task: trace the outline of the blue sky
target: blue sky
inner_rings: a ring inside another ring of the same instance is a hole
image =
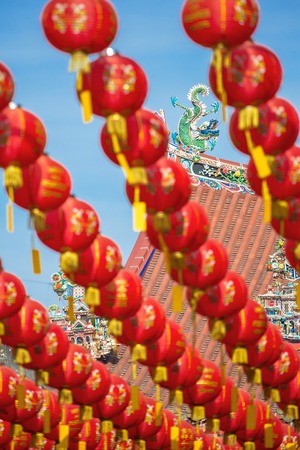
[[[80,107],[75,94],[75,76],[67,71],[69,56],[53,48],[45,39],[40,24],[40,14],[46,2],[42,0],[10,0],[1,4],[0,60],[9,67],[13,74],[16,86],[14,101],[38,116],[46,127],[48,140],[46,150],[49,155],[64,165],[70,172],[73,183],[72,192],[79,198],[91,204],[97,211],[101,221],[101,232],[114,240],[120,246],[124,265],[138,235],[132,231],[131,207],[124,193],[124,178],[121,170],[105,157],[99,145],[99,132],[104,120],[96,116],[91,124],[82,124]],[[122,54],[133,59],[140,64],[147,74],[149,85],[148,96],[143,106],[151,110],[164,109],[170,131],[176,131],[181,111],[171,106],[170,97],[177,96],[180,103],[190,106],[186,97],[190,87],[198,83],[208,84],[207,75],[212,51],[194,44],[185,34],[180,22],[180,12],[184,0],[129,0],[114,0],[114,4],[119,18],[119,32],[112,46]],[[300,65],[300,0],[260,0],[260,22],[253,36],[254,41],[270,48],[279,58],[283,67],[284,77],[278,96],[290,101],[299,112],[300,106],[299,79]],[[28,227],[28,213],[15,206],[15,230],[13,234],[6,233],[5,210],[7,197],[3,187],[0,191],[0,255],[5,269],[21,278],[25,284],[28,295],[46,305],[57,302],[57,298],[51,289],[50,275],[58,269],[59,255],[46,248],[36,239],[37,246],[41,253],[42,275],[32,275],[30,254],[31,233]],[[235,149],[228,138],[227,124],[221,124],[219,141],[213,153],[217,157],[245,163],[248,159]],[[210,95],[209,100],[214,101],[214,97]]]

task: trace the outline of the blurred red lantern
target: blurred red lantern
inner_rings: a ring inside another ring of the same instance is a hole
[[[300,197],[296,197],[289,200],[274,200],[272,203],[272,217],[271,224],[275,231],[282,236],[288,239],[296,240],[300,240],[300,230],[298,225],[300,216]]]
[[[60,389],[60,403],[72,403],[71,389],[78,387],[85,383],[89,377],[92,369],[92,357],[86,348],[77,344],[70,343],[68,352],[65,359],[59,364],[49,369],[49,386]]]
[[[110,374],[108,370],[104,364],[96,360],[92,360],[92,368],[90,374],[85,383],[79,386],[72,389],[72,393],[74,401],[79,404],[89,406],[96,402],[100,401],[105,397],[108,392],[110,384]]]
[[[297,350],[288,342],[284,342],[283,348],[279,358],[274,364],[267,367],[262,368],[262,380],[263,384],[267,386],[276,387],[282,384],[288,383],[290,381],[296,376],[299,369],[299,356]]]
[[[288,261],[294,269],[298,272],[300,271],[300,264],[299,266],[300,260],[300,250],[299,241],[295,240],[287,239],[285,241],[285,254]]]
[[[203,407],[207,403],[213,400],[221,393],[222,387],[221,372],[219,368],[212,362],[208,360],[202,359],[202,372],[200,377],[195,384],[183,390],[185,404],[186,403],[189,404],[193,410],[192,415],[193,420],[200,420],[205,418],[205,415]]]
[[[133,438],[136,440],[143,440],[148,439],[156,434],[162,427],[163,422],[162,421],[162,417],[158,417],[156,411],[156,402],[152,398],[145,396],[146,406],[146,412],[144,420],[137,426],[131,427],[128,429],[129,437]]]
[[[64,329],[60,326],[55,323],[50,323],[49,328],[47,332],[43,338],[37,343],[31,346],[27,349],[29,353],[31,361],[30,363],[23,365],[27,368],[37,370],[39,369],[44,370],[50,367],[58,364],[64,360],[68,352],[69,348],[69,342],[68,337]]]
[[[148,214],[147,219],[147,234],[152,245],[163,251],[167,250],[170,252],[190,252],[196,250],[204,243],[207,238],[209,230],[209,221],[203,207],[195,202],[189,201],[180,209],[169,215],[160,213]]]
[[[46,334],[50,325],[49,315],[46,309],[43,305],[27,296],[24,303],[19,312],[10,317],[2,320],[5,326],[5,334],[2,338],[3,343],[12,347],[15,349],[15,361],[21,364],[30,362],[30,356],[27,348],[39,342]]]
[[[187,35],[196,43],[203,46],[213,48],[218,44],[222,44],[228,46],[235,46],[242,43],[249,38],[255,30],[257,26],[259,15],[258,3],[254,0],[246,0],[237,7],[235,1],[231,0],[227,0],[225,5],[221,2],[210,2],[210,0],[186,0],[182,7],[181,16],[182,24]]]
[[[262,146],[266,155],[276,155],[282,153],[294,145],[299,132],[299,119],[297,110],[286,100],[278,97],[274,97],[266,102],[258,106],[258,112],[259,116],[258,123],[246,128],[249,132],[253,146]],[[245,154],[249,154],[249,148],[245,133],[241,119],[239,110],[235,110],[231,116],[229,126],[229,131],[231,139],[236,148]]]
[[[164,156],[167,150],[169,133],[165,124],[159,116],[153,112],[145,109],[139,109],[133,114],[126,117],[127,138],[124,142],[120,141],[120,150],[124,155],[129,166],[132,167],[146,167],[152,164],[160,158]],[[111,161],[119,165],[119,163],[111,133],[109,131],[109,126],[106,122],[102,128],[100,136],[101,145],[104,152]]]
[[[230,414],[222,416],[220,419],[220,429],[227,433],[234,433],[238,430],[244,428],[246,425],[246,410],[247,406],[251,404],[251,399],[249,393],[241,389],[238,390],[238,395],[236,411],[232,411]]]
[[[171,213],[178,210],[188,202],[191,191],[190,184],[190,178],[188,172],[178,162],[162,157],[152,165],[146,168],[146,174],[147,180],[146,184],[139,184],[138,180],[130,186],[127,180],[126,188],[126,192],[129,200],[132,204],[136,201],[135,196],[136,189],[139,189],[139,199],[146,204],[147,213],[152,214],[161,211],[167,213]]]
[[[78,269],[78,256],[75,252],[86,249],[95,239],[99,231],[99,219],[94,209],[87,203],[70,195],[65,202],[60,207],[45,213],[45,228],[42,230],[36,230],[39,239],[48,247],[55,251],[62,253],[61,258],[61,265],[62,271],[66,273],[73,272]]]
[[[9,444],[13,438],[12,433],[12,425],[10,422],[0,419],[0,444],[2,449],[5,444]]]
[[[148,83],[145,72],[134,60],[114,52],[109,48],[105,54],[102,54],[95,60],[91,64],[91,68],[90,72],[82,75],[81,83],[77,83],[77,92],[84,107],[84,93],[90,92],[93,113],[102,117],[107,117],[113,114],[118,114],[116,119],[118,122],[123,119],[119,116],[127,116],[132,114],[141,107],[147,95]]]
[[[133,352],[136,345],[148,345],[157,341],[165,330],[166,318],[164,310],[161,304],[155,299],[151,297],[145,297],[140,308],[135,315],[128,318],[122,321],[122,334],[117,336],[118,341],[123,344],[133,347]]]
[[[100,437],[100,440],[98,444],[95,448],[95,450],[103,450],[104,448],[111,449],[115,449],[116,445],[116,431],[117,430],[113,429],[112,430],[106,433],[102,433]]]
[[[94,307],[94,311],[95,315],[111,319],[116,318],[120,320],[123,320],[135,314],[139,309],[142,303],[143,297],[143,290],[141,278],[136,275],[135,274],[124,269],[121,269],[110,283],[100,289],[100,305]]]
[[[46,211],[54,209],[58,207],[66,200],[70,193],[71,185],[71,178],[69,172],[62,165],[51,158],[47,155],[43,154],[32,164],[22,169],[23,186],[15,191],[14,202],[21,207],[34,212],[35,207],[36,208],[41,211]]]
[[[277,387],[280,397],[280,402],[287,404],[300,403],[300,372],[299,369],[295,377],[291,380]]]
[[[247,354],[246,347],[257,342],[265,332],[267,328],[268,320],[265,310],[261,305],[252,299],[248,299],[245,307],[237,313],[227,317],[220,321],[217,319],[210,319],[210,329],[213,337],[220,340],[225,344],[231,345],[234,349],[232,357],[233,362],[247,364]]]
[[[13,369],[3,365],[1,365],[0,368],[1,389],[0,390],[0,409],[15,403],[17,392],[17,385],[19,380],[19,376]]]
[[[0,306],[0,320],[6,317],[12,316],[20,310],[25,301],[26,293],[25,288],[21,280],[14,275],[8,272],[5,272],[2,266],[2,262],[0,258],[0,297],[1,301]],[[0,335],[4,334],[5,330],[1,330]]]
[[[219,283],[204,290],[193,290],[189,288],[187,291],[187,296],[188,300],[191,304],[196,303],[196,307],[195,308],[198,314],[209,317],[219,318],[226,317],[239,311],[246,305],[248,294],[247,286],[243,278],[234,271],[229,271]]]
[[[85,300],[89,306],[95,306],[101,302],[99,295],[99,288],[106,285],[112,281],[117,274],[121,267],[122,259],[121,251],[115,242],[111,239],[98,233],[92,243],[79,254],[78,268],[73,275],[73,281],[77,284],[86,287]]]
[[[228,377],[226,377],[225,384],[222,384],[222,389],[218,396],[211,401],[205,404],[205,414],[206,418],[211,420],[216,418],[218,419],[224,416],[229,416],[232,412],[232,402],[233,388],[234,384],[232,380]]]
[[[298,172],[299,168],[300,148],[296,146],[292,147],[284,153],[276,156],[270,160],[270,166],[272,173],[265,180],[268,186],[269,193],[276,199],[286,199],[300,196],[300,180]],[[254,162],[250,159],[248,164],[247,177],[250,185],[257,195],[262,196],[262,181],[259,177]]]
[[[64,448],[68,448],[69,439],[70,440],[76,437],[80,432],[83,426],[84,422],[81,418],[80,410],[80,406],[75,404],[65,404],[61,406],[62,410],[61,420],[58,425],[54,426],[49,433],[45,433],[45,437],[50,440],[53,440],[57,442],[61,443]]]
[[[142,423],[145,418],[147,408],[146,405],[146,401],[144,395],[139,392],[139,408],[137,409],[133,408],[133,404],[131,399],[125,409],[119,414],[113,417],[113,422],[114,426],[118,429],[126,430],[130,427],[137,426]]]
[[[42,395],[43,399],[41,407],[35,416],[27,420],[22,421],[22,425],[25,431],[36,433],[40,433],[47,432],[58,424],[61,418],[61,407],[58,401],[58,396],[56,392],[51,390],[42,389]]]
[[[175,322],[167,318],[166,322],[165,329],[161,337],[154,343],[147,345],[147,355],[146,359],[139,359],[139,362],[145,365],[156,367],[156,373],[154,377],[156,382],[166,381],[167,373],[166,366],[170,365],[183,355],[186,347],[186,340],[183,332],[180,326]]]
[[[279,449],[283,440],[284,436],[285,428],[286,425],[280,421],[278,417],[276,417],[273,413],[269,414],[271,417],[266,417],[266,408],[268,408],[264,405],[263,412],[263,419],[264,425],[262,428],[265,430],[267,426],[272,431],[272,435],[270,441],[266,441],[266,437],[262,437],[259,439],[254,441],[255,446],[256,450],[263,450],[267,448],[272,449]]]
[[[95,416],[100,418],[103,421],[108,421],[113,420],[113,417],[118,415],[123,412],[128,405],[130,398],[130,392],[129,387],[125,380],[119,376],[112,374],[110,376],[110,386],[108,392],[105,397],[94,405],[94,412]]]
[[[263,402],[254,398],[253,403],[255,410],[255,414],[253,414],[253,423],[251,427],[247,426],[238,430],[237,430],[236,434],[239,441],[242,444],[249,441],[254,441],[252,440],[263,438],[264,434],[263,429],[264,431],[264,415]]]
[[[0,111],[4,109],[9,103],[12,99],[14,95],[15,86],[14,85],[14,80],[12,74],[6,65],[1,62],[0,63]]]
[[[281,85],[282,77],[282,70],[280,62],[277,56],[268,48],[250,41],[247,41],[242,44],[233,48],[228,52],[224,50],[221,70],[218,66],[215,58],[212,63],[209,70],[209,80],[211,88],[216,97],[224,101],[224,92],[226,96],[226,104],[238,108],[243,108],[250,105],[257,106],[271,99],[276,93]],[[220,77],[222,81],[222,85],[220,85]]]
[[[79,1],[67,0],[62,4],[55,0],[51,0],[45,6],[41,15],[41,22],[43,30],[48,41],[57,49],[72,55],[71,70],[73,65],[76,65],[76,61],[81,62],[78,67],[88,70],[86,66],[86,61],[83,55],[99,52],[109,46],[117,34],[118,20],[114,6],[107,0],[97,0],[96,2],[89,0]],[[80,59],[83,59],[82,63]]]
[[[79,434],[73,440],[69,441],[68,448],[72,450],[80,450],[83,446],[87,450],[91,450],[95,449],[100,440],[101,436],[101,427],[100,420],[96,418],[92,418],[89,420],[84,421],[82,428]]]
[[[161,428],[153,435],[146,439],[146,447],[150,449],[164,449],[170,447],[170,431],[171,427],[177,423],[177,419],[176,415],[167,409],[163,409],[162,413],[163,419]]]
[[[12,403],[5,407],[1,408],[0,413],[0,417],[1,419],[16,423],[21,423],[36,416],[42,406],[43,402],[43,396],[42,389],[36,385],[33,381],[25,377],[18,380],[18,390],[23,393],[19,394],[17,398],[18,401]]]
[[[228,269],[228,256],[225,247],[217,241],[213,239],[208,239],[196,251],[185,254],[183,260],[180,258],[178,262],[175,253],[171,256],[171,277],[177,282],[182,275],[182,281],[184,285],[200,289],[204,289],[217,283],[223,279]],[[181,270],[181,264],[183,267]]]
[[[24,431],[21,434],[17,435],[15,435],[10,443],[3,446],[2,448],[5,450],[10,450],[12,449],[17,450],[21,450],[30,449],[31,445],[32,438],[32,434]]]

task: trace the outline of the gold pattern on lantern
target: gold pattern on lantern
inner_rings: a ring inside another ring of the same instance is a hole
[[[5,295],[2,297],[0,294],[0,300],[4,300],[5,304],[8,306],[10,306],[14,304],[17,296],[17,292],[15,284],[12,282],[5,282],[4,285],[5,291]]]

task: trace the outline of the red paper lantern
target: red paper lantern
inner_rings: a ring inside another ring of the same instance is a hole
[[[118,22],[117,15],[114,6],[107,0],[86,0],[82,1],[76,0],[68,0],[63,3],[61,3],[56,0],[51,0],[45,6],[41,15],[41,22],[43,30],[48,41],[58,50],[76,55],[79,51],[87,54],[99,52],[109,46],[115,37],[117,32]]]
[[[210,319],[210,324],[209,324],[212,336],[217,339],[221,340],[224,344],[228,344],[234,347],[233,358],[233,362],[240,363],[247,363],[247,356],[246,347],[257,342],[265,332],[267,328],[268,320],[266,313],[263,307],[255,301],[251,299],[248,299],[246,306],[237,313],[223,319],[222,323],[216,319]]]
[[[112,419],[116,416],[124,411],[127,406],[129,402],[130,396],[130,392],[129,387],[125,380],[119,376],[112,374],[110,376],[111,382],[108,393],[105,398],[95,404],[95,409],[97,416],[104,421]]]
[[[58,396],[56,392],[51,390],[42,389],[42,395],[43,399],[41,407],[35,416],[27,420],[22,421],[22,425],[25,431],[36,433],[41,433],[48,430],[48,428],[52,428],[56,426],[59,422],[61,418],[61,407],[58,401]]]
[[[209,230],[209,221],[203,207],[195,202],[189,201],[179,210],[171,214],[167,215],[159,213],[157,214],[149,214],[147,217],[147,234],[152,245],[163,251],[176,252],[176,251],[185,252],[195,251],[204,243],[207,238]]]
[[[276,156],[270,161],[270,166],[272,174],[265,179],[268,186],[269,193],[276,199],[288,199],[294,197],[298,197],[300,194],[300,179],[298,173],[298,169],[300,154],[300,148],[296,146],[292,147],[284,153]],[[247,177],[250,185],[257,195],[262,196],[262,181],[258,176],[254,162],[251,159],[248,164]]]
[[[282,384],[288,383],[290,381],[296,376],[299,369],[299,356],[293,345],[287,342],[284,342],[284,346],[279,358],[273,365],[266,367],[262,368],[262,380],[263,384],[267,386],[276,387]]]
[[[83,446],[87,450],[94,450],[99,442],[101,437],[101,427],[100,420],[96,418],[92,418],[92,419],[84,421],[82,428],[79,434],[74,439],[69,442],[68,448],[72,450],[80,450]]]
[[[300,197],[296,197],[286,201],[281,201],[277,200],[273,201],[272,206],[272,217],[271,224],[275,231],[282,236],[288,239],[296,240],[300,240],[300,230],[298,225],[300,216]]]
[[[66,273],[75,271],[78,267],[78,256],[74,253],[86,249],[94,241],[99,231],[99,219],[94,209],[87,203],[70,195],[65,202],[58,208],[45,213],[45,227],[42,231],[36,229],[37,235],[42,242],[48,247],[55,251],[62,253],[61,260],[61,269]]]
[[[32,211],[35,207],[41,211],[46,211],[54,209],[60,206],[69,196],[71,188],[71,178],[69,173],[65,168],[65,167],[48,156],[43,154],[32,164],[22,169],[23,186],[15,191],[14,202],[21,207]]]
[[[90,374],[85,383],[77,387],[72,389],[72,393],[74,401],[75,402],[82,405],[91,405],[101,400],[105,397],[108,392],[110,385],[110,374],[108,370],[104,364],[99,361],[94,360],[92,363],[92,368]]]
[[[12,347],[15,349],[15,361],[21,364],[30,362],[30,357],[27,348],[39,342],[46,334],[50,325],[49,315],[45,307],[35,300],[31,299],[30,297],[26,297],[24,304],[18,312],[11,317],[3,319],[3,322],[5,326],[5,334],[2,338],[3,343]]]
[[[300,401],[300,373],[299,369],[295,377],[291,380],[277,387],[280,397],[280,401],[286,404],[297,402],[298,404]]]
[[[59,364],[53,367],[49,371],[49,386],[60,389],[60,399],[62,403],[71,403],[72,399],[71,393],[69,390],[80,386],[86,382],[90,375],[92,368],[92,357],[86,348],[77,344],[70,343],[68,352],[66,358]]]
[[[0,306],[0,320],[6,317],[12,316],[20,310],[25,301],[26,293],[25,288],[21,280],[11,273],[5,272],[2,266],[2,262],[0,259],[0,297],[1,301]],[[3,331],[1,334],[4,334],[4,329]]]
[[[59,442],[60,436],[61,435],[60,430],[61,426],[67,427],[68,434],[69,440],[74,439],[80,432],[83,426],[84,421],[81,419],[80,406],[75,404],[63,404],[62,407],[62,414],[60,423],[51,429],[49,433],[44,434],[47,439],[52,440]]]
[[[126,187],[126,192],[131,205],[136,201],[135,196],[136,189],[139,189],[139,199],[146,204],[147,213],[152,214],[158,212],[171,213],[178,210],[188,202],[191,191],[189,174],[178,162],[162,157],[154,164],[146,168],[147,184],[139,184],[138,179],[136,184],[130,185],[127,180]]]
[[[222,416],[220,419],[220,429],[227,433],[234,433],[238,430],[244,428],[246,425],[246,410],[247,406],[251,403],[251,399],[249,393],[240,389],[238,391],[238,398],[236,411],[232,411],[230,414]]]
[[[153,112],[145,109],[139,109],[132,115],[126,117],[127,141],[120,141],[120,150],[124,155],[129,166],[132,167],[146,167],[152,164],[160,158],[164,156],[167,150],[169,133],[165,124],[159,116]],[[101,129],[100,140],[103,151],[110,160],[119,166],[117,154],[116,154],[111,134],[108,130],[109,126],[106,122]]]
[[[141,278],[136,275],[135,274],[124,269],[121,269],[110,283],[100,289],[100,305],[94,307],[95,315],[111,319],[115,318],[123,320],[135,314],[141,306],[143,298],[142,294],[143,290]]]
[[[29,449],[31,445],[32,438],[32,434],[27,432],[23,432],[19,435],[17,435],[13,437],[12,441],[8,444],[4,445],[3,448],[5,450],[11,450],[12,448],[15,450],[20,450]]]
[[[18,381],[19,390],[24,392],[18,397],[18,402],[14,402],[5,407],[1,408],[0,413],[0,417],[1,419],[16,423],[21,423],[34,417],[35,417],[41,408],[43,403],[43,396],[42,389],[36,385],[33,381],[27,378],[20,378]]]
[[[1,389],[0,390],[0,409],[1,409],[14,403],[16,399],[17,391],[17,386],[19,379],[19,377],[15,371],[7,366],[1,365],[0,368]]]
[[[12,425],[10,422],[0,419],[0,444],[2,449],[5,444],[9,444],[13,438],[12,433]]]
[[[242,43],[249,38],[255,30],[257,26],[259,15],[258,3],[254,0],[247,0],[237,6],[236,2],[232,0],[224,2],[212,2],[209,0],[186,0],[182,7],[181,16],[182,24],[187,35],[196,43],[203,46],[212,48],[219,44],[223,44],[227,46],[235,46]]]
[[[161,304],[155,299],[151,297],[145,297],[140,308],[135,315],[123,320],[122,330],[122,334],[117,336],[118,341],[123,344],[133,347],[137,344],[148,345],[157,341],[165,330],[166,318],[164,310]]]
[[[228,415],[232,413],[232,404],[231,406],[232,400],[233,388],[234,384],[232,380],[228,377],[226,377],[225,384],[222,384],[222,389],[218,396],[214,398],[214,400],[205,404],[205,415],[207,419],[220,418]]]
[[[223,279],[228,269],[228,256],[225,247],[217,241],[213,239],[208,239],[200,246],[198,250],[184,255],[184,267],[178,270],[177,266],[178,266],[175,256],[176,254],[173,255],[171,261],[172,268],[171,272],[171,276],[175,281],[179,281],[180,276],[182,275],[182,281],[184,285],[194,287],[200,289],[204,289],[217,283]]]
[[[238,439],[241,444],[248,441],[252,441],[259,438],[263,437],[264,411],[263,406],[263,402],[259,400],[254,399],[253,404],[255,408],[255,414],[253,427],[248,427],[240,428],[236,433]]]
[[[149,397],[145,397],[146,405],[146,412],[144,420],[137,426],[132,427],[128,429],[129,437],[136,439],[143,440],[148,439],[156,434],[161,428],[163,423],[162,418],[158,420],[156,413],[156,401]]]
[[[297,110],[285,99],[275,97],[258,106],[258,111],[259,117],[257,126],[253,126],[247,127],[254,146],[262,146],[266,155],[276,155],[281,153],[293,146],[297,138],[299,131],[299,119]],[[237,149],[246,154],[249,154],[249,150],[245,132],[246,131],[241,129],[240,118],[240,111],[235,109],[230,119],[229,128],[230,138]]]
[[[68,337],[64,329],[60,326],[55,323],[50,323],[49,328],[46,334],[39,342],[32,346],[28,347],[28,351],[30,355],[31,363],[23,365],[27,368],[36,370],[39,369],[44,370],[56,365],[60,363],[64,360],[67,355],[69,348],[69,342]]]
[[[192,407],[193,411],[193,416],[197,415],[197,407],[202,406],[209,402],[213,401],[221,392],[222,388],[221,372],[219,368],[212,362],[208,360],[202,359],[202,365],[203,367],[201,375],[197,382],[193,385],[184,389],[183,393],[184,395],[184,401]]]
[[[262,442],[263,438],[254,441],[255,446],[256,450],[263,450],[267,448],[274,449],[279,449],[283,440],[284,436],[285,427],[286,425],[280,421],[278,417],[271,413],[271,417],[269,418],[266,417],[266,408],[263,404],[263,416],[264,426],[262,429],[266,426],[272,427],[272,443]]]
[[[130,427],[137,426],[142,423],[145,418],[147,408],[146,405],[146,401],[144,395],[139,392],[139,408],[134,410],[133,405],[131,399],[125,409],[119,414],[113,417],[113,423],[116,428],[126,430]]]
[[[12,99],[14,95],[14,91],[15,89],[13,76],[7,66],[1,62],[0,63],[0,111],[4,109],[9,103]]]
[[[91,69],[89,73],[83,74],[81,83],[77,87],[79,97],[83,103],[83,96],[84,92],[91,92],[92,111],[95,114],[102,117],[107,117],[113,114],[117,114],[123,116],[131,115],[141,107],[147,95],[148,83],[145,73],[141,67],[133,60],[129,58],[113,52],[110,49],[107,54],[103,54],[91,63]]]
[[[175,414],[165,408],[162,412],[163,419],[161,428],[153,435],[146,439],[146,447],[150,449],[164,449],[170,447],[170,431],[171,427],[177,423],[177,418]]]
[[[257,106],[271,99],[276,93],[281,85],[282,77],[282,70],[280,62],[276,55],[269,48],[249,41],[247,41],[242,44],[231,49],[225,57],[225,50],[223,57],[222,65],[221,69],[217,68],[213,60],[209,70],[209,80],[212,91],[219,99],[224,100],[224,91],[226,94],[226,101],[227,105],[237,108],[243,108],[249,105]],[[222,83],[222,90],[219,84],[219,75],[221,75]]]
[[[199,290],[192,290],[189,288],[187,292],[187,296],[190,303],[194,301],[196,302],[196,310],[198,314],[209,317],[219,318],[226,317],[239,311],[246,305],[248,294],[247,286],[243,278],[234,271],[229,271],[219,283],[210,287],[203,291]]]

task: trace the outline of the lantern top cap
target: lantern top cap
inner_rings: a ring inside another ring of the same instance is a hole
[[[100,55],[105,56],[112,56],[118,54],[119,54],[119,52],[111,47],[108,47],[100,53],[102,54]]]

